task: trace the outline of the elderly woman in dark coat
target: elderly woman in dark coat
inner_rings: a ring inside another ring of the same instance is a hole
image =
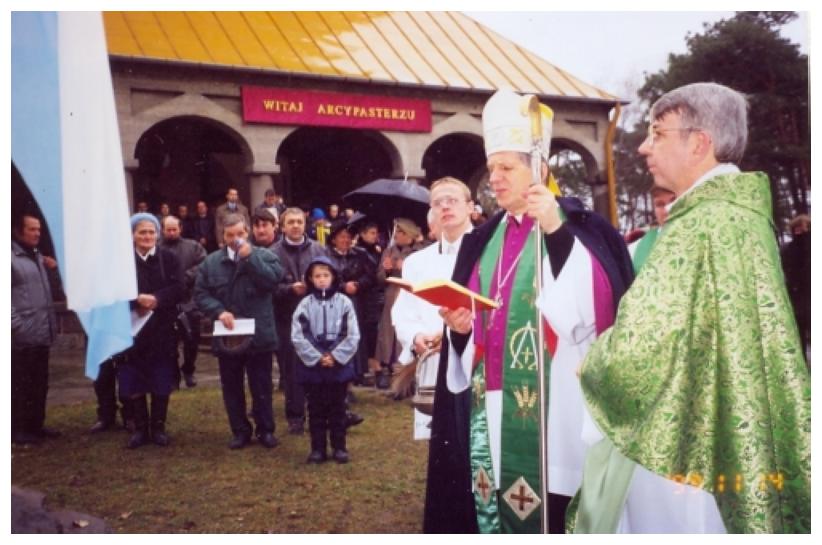
[[[159,225],[155,217],[146,213],[137,213],[131,219],[134,243],[138,291],[138,297],[130,303],[133,315],[143,318],[152,313],[135,337],[133,347],[127,351],[124,363],[119,369],[121,394],[126,397],[134,415],[135,429],[127,445],[128,448],[137,448],[151,440],[157,445],[168,446],[169,438],[165,431],[165,425],[170,394],[178,385],[178,370],[176,360],[176,340],[174,325],[177,313],[176,307],[185,294],[179,262],[174,254],[157,246]],[[147,394],[151,394],[151,411],[149,416]]]

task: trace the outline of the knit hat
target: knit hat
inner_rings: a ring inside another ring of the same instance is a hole
[[[321,219],[325,219],[325,215],[324,211],[320,208],[314,208],[311,212],[310,216],[313,221],[315,221]]]
[[[500,89],[485,104],[482,115],[483,132],[486,156],[502,151],[510,151],[530,153],[533,145],[531,134],[531,121],[529,115],[529,102],[533,95],[520,95],[510,90]],[[541,115],[542,140],[540,148],[540,153],[546,163],[548,162],[552,132],[553,112],[547,105],[539,104]]]
[[[161,230],[159,222],[156,217],[152,214],[143,212],[133,214],[130,219],[132,233],[136,230],[137,225],[142,222],[147,221],[151,222],[155,227],[158,234]]]
[[[405,218],[396,218],[394,221],[395,226],[399,228],[414,239],[415,239],[421,234],[420,227],[415,224],[412,220]]]

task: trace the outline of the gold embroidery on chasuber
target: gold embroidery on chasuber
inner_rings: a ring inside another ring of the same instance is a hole
[[[483,467],[479,467],[475,479],[474,484],[475,490],[479,495],[483,503],[487,505],[489,502],[494,489],[488,474]]]
[[[537,368],[536,354],[537,344],[537,331],[530,321],[524,326],[514,331],[509,342],[509,350],[512,356],[511,369],[527,370],[531,371]]]
[[[510,508],[521,520],[525,520],[541,503],[541,499],[528,484],[522,476],[515,481],[507,491],[503,494],[503,498]]]
[[[526,292],[521,295],[521,301],[527,304],[531,310],[535,309],[536,291],[531,292]],[[533,289],[536,290],[536,288]]]
[[[517,404],[516,416],[521,418],[524,420],[531,418],[538,420],[534,410],[538,399],[538,394],[537,390],[531,391],[528,384],[522,384],[519,388],[515,387],[512,388]]]
[[[473,399],[475,407],[480,407],[485,391],[485,382],[480,375],[475,375],[472,380],[473,386],[472,384]]]

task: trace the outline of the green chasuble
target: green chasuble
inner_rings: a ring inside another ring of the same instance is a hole
[[[595,341],[584,361],[580,382],[590,413],[620,455],[661,476],[698,487],[713,494],[728,532],[810,532],[810,382],[783,277],[771,216],[771,201],[768,178],[762,173],[722,174],[695,188],[676,202],[665,225],[665,235],[658,239],[634,283],[620,303],[615,324]]]
[[[653,227],[638,241],[636,249],[632,257],[632,263],[635,274],[638,274],[642,266],[647,259],[659,235],[660,227]]]

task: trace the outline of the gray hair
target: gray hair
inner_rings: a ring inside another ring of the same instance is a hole
[[[680,115],[684,127],[698,128],[710,134],[714,143],[714,151],[717,161],[735,163],[741,161],[747,142],[747,119],[748,101],[742,94],[728,87],[714,83],[694,83],[670,91],[657,100],[651,109],[650,117],[652,121],[657,121],[669,113],[674,112]]]
[[[223,233],[228,228],[241,223],[243,224],[245,229],[248,231],[249,227],[244,216],[240,214],[227,214],[223,222]]]

